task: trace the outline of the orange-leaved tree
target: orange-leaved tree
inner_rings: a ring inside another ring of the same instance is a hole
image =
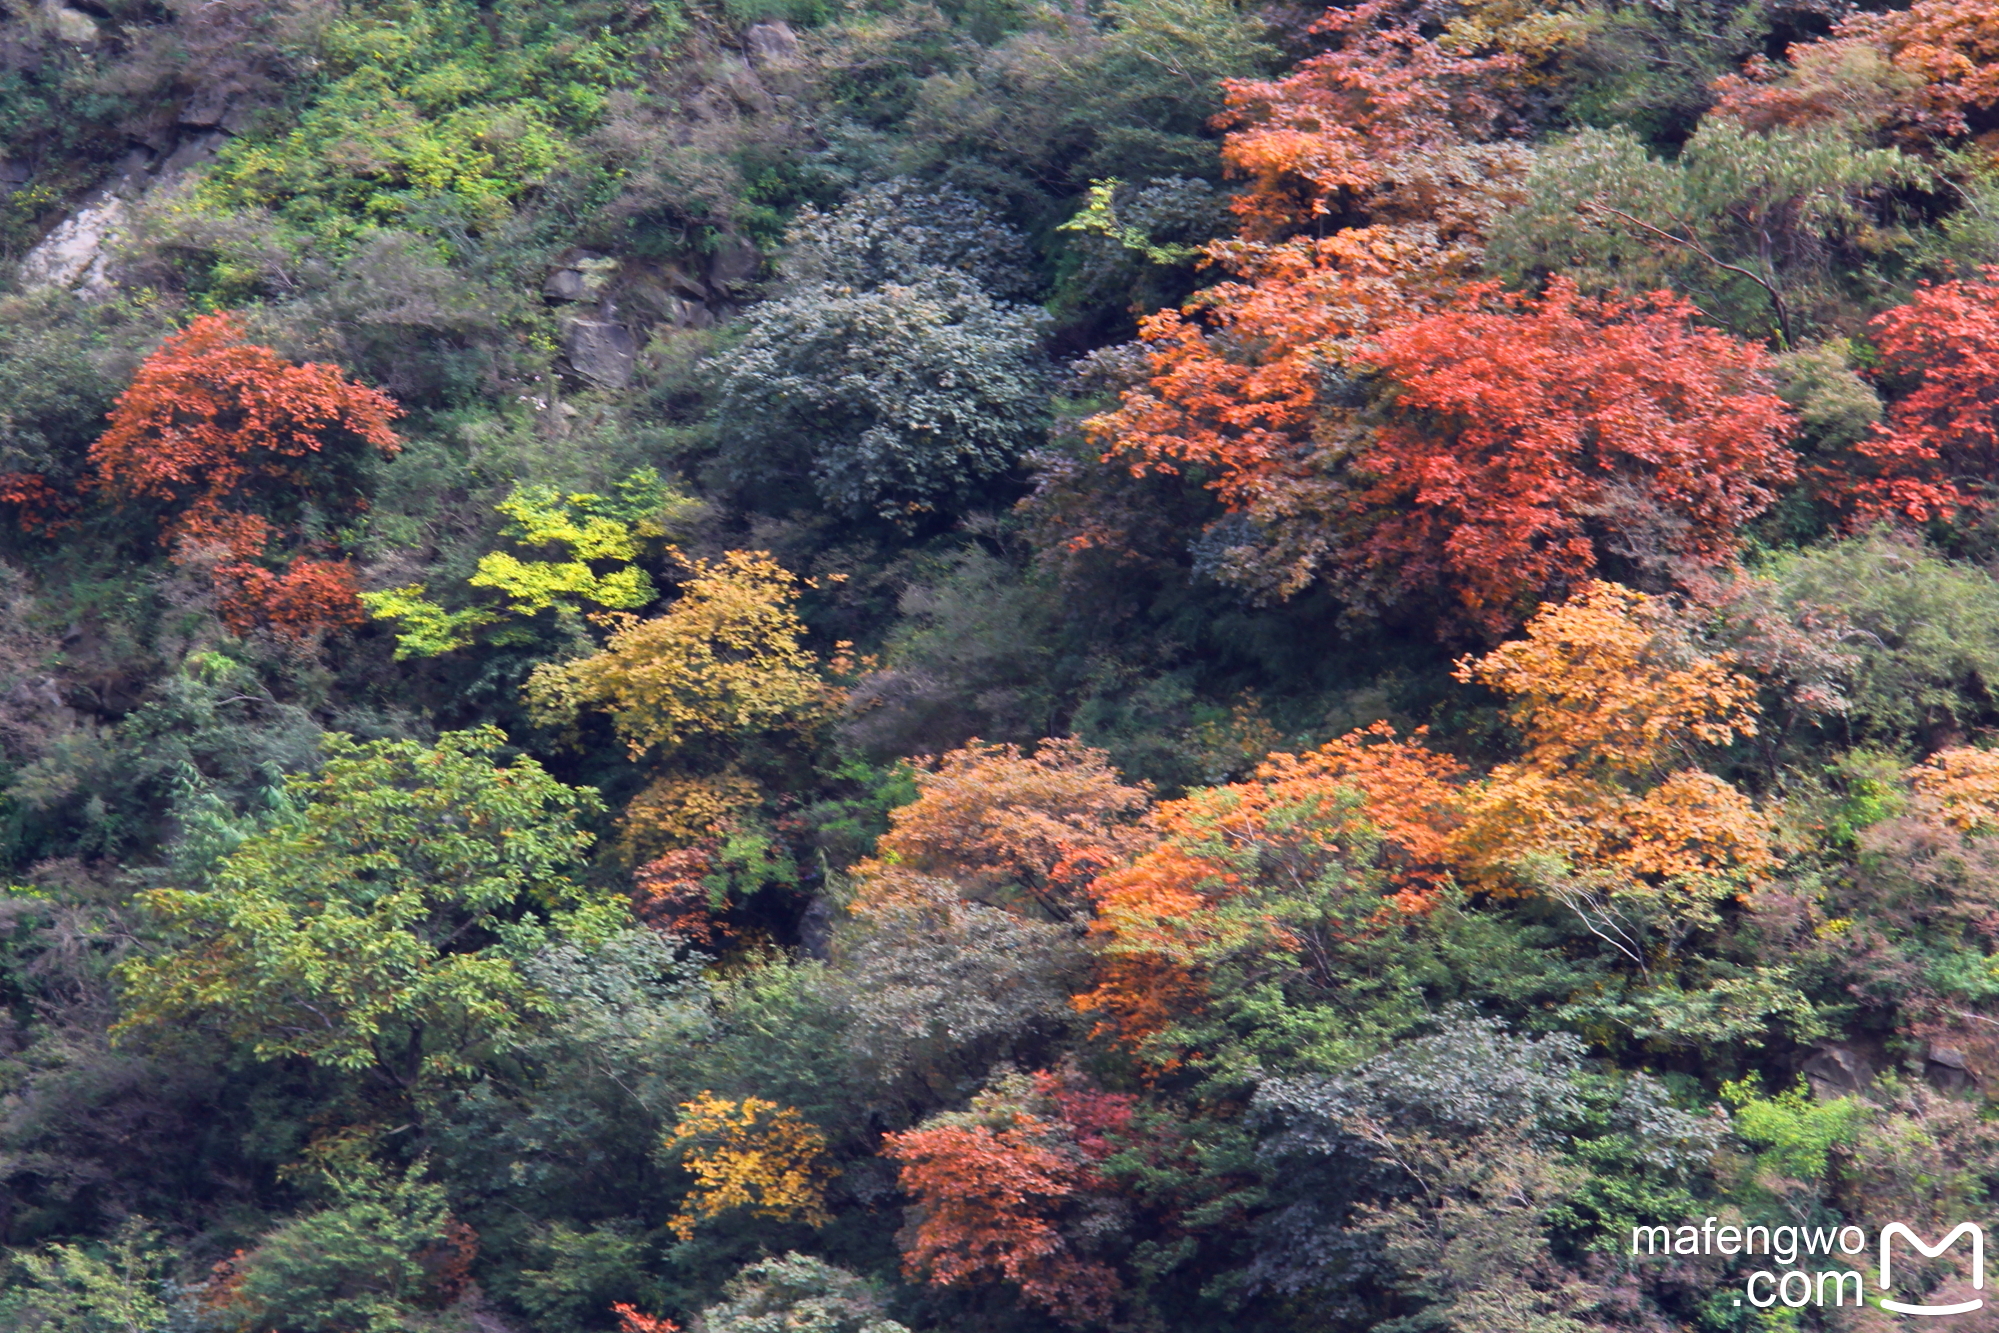
[[[610,1308],[619,1318],[619,1333],[680,1333],[681,1325],[664,1317],[648,1315],[629,1303],[613,1303]]]
[[[673,849],[641,865],[635,872],[631,899],[634,916],[653,929],[681,937],[699,947],[710,948],[733,937],[734,931],[716,915],[721,907],[714,884],[720,839],[711,836],[691,846]]]
[[[1583,297],[1566,279],[1555,279],[1539,299],[1474,285],[1459,308],[1385,330],[1372,359],[1395,385],[1388,420],[1359,456],[1350,567],[1385,597],[1413,589],[1440,589],[1470,623],[1492,635],[1512,629],[1546,596],[1561,596],[1593,576],[1606,557],[1619,556],[1658,576],[1679,566],[1723,563],[1733,555],[1741,525],[1774,503],[1778,487],[1794,475],[1789,411],[1772,390],[1763,349],[1695,324],[1699,311],[1670,292],[1635,299]]]
[[[911,1224],[904,1232],[904,1268],[910,1277],[949,1287],[1006,1281],[1016,1286],[1025,1299],[1072,1326],[1108,1318],[1123,1285],[1116,1270],[1092,1250],[1101,1238],[1103,1209],[1088,1206],[1113,1192],[1098,1168],[1128,1128],[1135,1098],[1068,1087],[1051,1073],[1004,1076],[976,1097],[969,1111],[935,1116],[917,1129],[884,1135],[883,1155],[900,1164],[900,1185],[913,1201]]]
[[[864,907],[870,884],[890,884],[889,867],[954,881],[965,895],[1017,910],[1030,908],[1062,920],[1088,910],[1087,883],[1097,874],[1125,861],[1151,841],[1140,822],[1151,804],[1147,788],[1123,783],[1104,752],[1067,739],[1047,738],[1029,755],[1012,745],[985,743],[975,738],[916,774],[918,799],[889,813],[890,830],[878,841],[875,858],[857,867]]]
[[[1855,446],[1850,457],[1821,471],[1826,497],[1846,508],[1856,528],[1880,522],[1917,523],[1988,513],[1993,506],[1992,479],[1999,471],[1999,267],[1986,269],[1985,281],[1963,280],[1918,288],[1911,301],[1874,319],[1877,341],[1889,371],[1917,380],[1916,387],[1892,405],[1887,422]]]
[[[1428,311],[1476,269],[1489,221],[1516,191],[1531,155],[1509,132],[1506,85],[1521,63],[1511,54],[1468,55],[1425,36],[1380,0],[1351,9],[1330,11],[1313,28],[1337,45],[1277,80],[1227,83],[1225,164],[1251,183],[1235,202],[1243,218],[1240,237],[1211,245],[1208,256],[1236,279],[1204,290],[1182,311],[1161,311],[1141,324],[1150,378],[1124,395],[1121,406],[1086,423],[1092,438],[1139,473],[1201,469],[1226,507],[1265,523],[1270,547],[1237,573],[1269,596],[1287,597],[1315,578],[1343,500],[1334,465],[1344,447],[1356,352],[1382,327]]]
[[[1717,81],[1718,114],[1732,117],[1757,130],[1838,121],[1918,147],[1973,132],[1999,101],[1999,9],[1986,0],[1918,0],[1899,12],[1853,14],[1840,22],[1826,37],[1790,47],[1785,67],[1762,58],[1752,59],[1744,73]]]
[[[400,444],[389,424],[400,409],[387,395],[346,379],[334,365],[292,363],[270,349],[249,343],[236,315],[205,315],[163,342],[116,401],[109,428],[90,449],[94,484],[120,503],[151,503],[162,510],[162,539],[179,563],[208,566],[221,594],[219,613],[239,633],[261,626],[292,637],[365,619],[355,598],[354,574],[347,562],[302,554],[316,545],[299,529],[309,509],[330,516],[362,510],[360,467],[370,449],[392,455]]]
[[[23,530],[31,532],[49,532],[61,526],[76,507],[74,500],[60,492],[40,473],[0,473],[0,504],[15,506],[19,524]]]
[[[1405,742],[1387,722],[1376,722],[1300,755],[1271,753],[1254,775],[1268,791],[1280,795],[1332,783],[1350,789],[1360,796],[1362,812],[1381,840],[1381,852],[1395,890],[1393,904],[1405,912],[1425,911],[1449,876],[1448,841],[1461,819],[1463,765],[1454,758],[1426,748],[1427,728],[1420,728]]]
[[[1224,162],[1252,184],[1233,204],[1244,219],[1243,240],[1256,242],[1331,231],[1357,211],[1375,224],[1418,223],[1437,228],[1442,242],[1478,237],[1495,201],[1475,187],[1521,166],[1523,152],[1502,135],[1514,110],[1502,88],[1521,63],[1514,54],[1471,55],[1424,35],[1393,0],[1369,0],[1350,9],[1329,9],[1309,30],[1335,45],[1275,80],[1231,80],[1226,85]]]
[[[1156,809],[1157,846],[1091,885],[1100,915],[1092,928],[1102,956],[1096,988],[1074,1000],[1078,1010],[1096,1015],[1101,1033],[1138,1046],[1203,1005],[1210,977],[1219,967],[1284,972],[1302,986],[1333,985],[1331,956],[1411,915],[1429,910],[1446,874],[1442,861],[1459,817],[1461,764],[1377,724],[1304,755],[1273,754],[1250,781],[1196,791]],[[1169,1050],[1152,1051],[1161,1064],[1178,1058]]]
[[[1468,883],[1501,892],[1547,891],[1570,903],[1590,924],[1620,935],[1612,941],[1642,966],[1647,950],[1625,923],[1638,920],[1670,940],[1711,920],[1715,902],[1752,886],[1774,866],[1769,822],[1744,793],[1698,765],[1704,754],[1757,731],[1756,686],[1723,655],[1702,652],[1676,619],[1668,602],[1611,584],[1593,581],[1562,605],[1547,607],[1530,621],[1523,637],[1458,666],[1459,679],[1483,683],[1506,697],[1523,745],[1520,759],[1498,767],[1467,795],[1464,824],[1451,835],[1447,853]]]
[[[1922,764],[1908,770],[1906,776],[1912,781],[1915,807],[1963,833],[1991,834],[1999,831],[1999,752],[1960,747],[1938,751]]]

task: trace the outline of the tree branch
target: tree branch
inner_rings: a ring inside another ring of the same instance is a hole
[[[1763,289],[1771,302],[1779,327],[1779,335],[1787,352],[1795,345],[1789,314],[1780,292],[1773,283],[1748,268],[1724,262],[1692,240],[1681,237],[1645,222],[1625,212],[1594,202],[1586,202],[1581,206],[1585,210],[1611,214],[1659,238],[1692,251],[1716,267],[1748,278]]]

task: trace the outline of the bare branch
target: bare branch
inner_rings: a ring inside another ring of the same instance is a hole
[[[1780,292],[1773,283],[1748,268],[1724,262],[1692,240],[1675,235],[1624,212],[1595,202],[1584,202],[1583,210],[1610,214],[1663,240],[1690,250],[1718,268],[1749,278],[1765,291],[1772,305],[1779,327],[1779,334],[1786,351],[1795,345],[1789,314]]]

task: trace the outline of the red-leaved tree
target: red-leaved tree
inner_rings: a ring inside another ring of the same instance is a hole
[[[1341,422],[1354,360],[1376,330],[1435,310],[1478,267],[1489,222],[1517,193],[1532,153],[1512,132],[1511,84],[1522,65],[1512,54],[1469,54],[1425,35],[1389,0],[1371,0],[1354,8],[1330,10],[1311,29],[1335,46],[1277,79],[1228,81],[1224,163],[1250,184],[1233,202],[1242,219],[1239,237],[1210,245],[1208,257],[1234,279],[1204,289],[1181,310],[1162,310],[1141,322],[1149,378],[1123,395],[1120,406],[1085,423],[1090,437],[1136,475],[1198,469],[1224,505],[1259,522],[1271,540],[1241,574],[1265,596],[1288,597],[1311,582],[1329,560],[1327,529],[1343,499],[1328,462],[1343,449]],[[1083,523],[1070,540],[1082,547],[1105,538]]]
[[[1855,447],[1852,458],[1821,473],[1829,498],[1847,509],[1853,526],[1950,520],[1962,513],[1981,514],[1993,507],[1992,482],[1999,474],[1999,268],[1987,268],[1985,281],[1959,281],[1919,288],[1910,302],[1878,316],[1874,323],[1885,364],[1894,374],[1916,378],[1916,387],[1892,406],[1887,423]]]
[[[57,491],[43,475],[32,473],[0,473],[0,504],[15,506],[19,525],[28,532],[50,532],[64,525],[76,506],[73,500]]]
[[[1358,485],[1349,506],[1357,527],[1346,559],[1352,574],[1390,595],[1432,589],[1443,592],[1468,622],[1491,635],[1510,630],[1544,598],[1559,597],[1593,576],[1608,555],[1657,569],[1722,562],[1732,555],[1740,526],[1767,508],[1795,471],[1789,411],[1771,389],[1764,350],[1695,323],[1697,309],[1665,291],[1634,299],[1582,297],[1567,280],[1555,279],[1541,298],[1502,293],[1494,284],[1470,287],[1459,308],[1388,329],[1377,340],[1376,364],[1392,381],[1389,418],[1357,460]]]
[[[225,313],[201,317],[157,348],[116,403],[108,430],[90,449],[94,484],[120,503],[152,503],[163,509],[162,539],[179,563],[208,567],[221,595],[219,613],[238,633],[261,627],[289,637],[362,620],[352,570],[344,560],[307,557],[297,525],[308,506],[330,515],[360,511],[358,466],[369,448],[392,455],[400,444],[389,424],[399,410],[392,398],[346,379],[337,366],[290,363],[271,349],[248,343],[238,317]]]
[[[988,1089],[969,1112],[941,1117],[917,1129],[885,1135],[883,1155],[900,1164],[900,1186],[914,1201],[912,1223],[903,1235],[904,1267],[910,1277],[948,1286],[1007,1281],[1017,1286],[1024,1298],[1072,1326],[1108,1318],[1122,1285],[1115,1268],[1082,1250],[1089,1201],[1113,1190],[1098,1169],[1129,1128],[1135,1098],[1069,1086],[1050,1073],[1035,1073],[1030,1086]]]

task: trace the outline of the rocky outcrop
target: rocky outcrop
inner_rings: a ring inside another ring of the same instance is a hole
[[[636,370],[638,344],[633,332],[615,319],[615,307],[608,307],[595,317],[578,315],[563,320],[563,347],[570,366],[579,377],[606,388],[621,389],[629,386]]]
[[[725,236],[718,240],[708,259],[708,279],[711,286],[727,291],[741,288],[753,281],[761,269],[762,255],[754,245],[741,237]]]
[[[1859,1093],[1873,1080],[1877,1071],[1873,1060],[1865,1053],[1846,1042],[1820,1042],[1802,1065],[1801,1071],[1816,1098],[1820,1100],[1831,1100]]]
[[[1966,1052],[1957,1046],[1931,1041],[1926,1050],[1924,1064],[1924,1077],[1931,1085],[1944,1092],[1958,1092],[1978,1087],[1980,1082],[1968,1062]]]
[[[85,298],[101,299],[111,292],[106,267],[114,240],[121,235],[128,217],[127,203],[116,191],[100,191],[64,220],[21,259],[18,281],[24,290],[72,289]]]
[[[176,181],[213,156],[229,135],[214,128],[185,135],[163,156],[143,147],[133,147],[107,184],[87,195],[76,209],[22,257],[17,272],[18,283],[25,291],[70,290],[88,301],[108,298],[112,289],[111,264],[135,206],[151,192]]]
[[[545,279],[541,294],[551,302],[582,307],[561,320],[564,354],[575,376],[604,387],[618,389],[629,386],[636,368],[638,340],[631,329],[617,319],[617,307],[608,294],[621,266],[616,259],[585,249],[573,249],[561,257]]]
[[[542,297],[551,303],[570,307],[561,320],[564,353],[574,377],[608,388],[628,388],[636,372],[638,351],[652,328],[699,329],[715,326],[735,308],[735,291],[749,285],[761,270],[762,256],[750,242],[728,237],[696,268],[672,262],[620,259],[582,248],[565,251],[550,268],[541,287]]]
[[[552,301],[567,303],[595,303],[603,299],[620,266],[618,261],[593,251],[579,249],[568,252],[550,272],[543,286],[543,296]]]
[[[800,55],[800,42],[794,31],[783,21],[771,21],[752,26],[745,31],[743,38],[744,51],[751,62],[760,67],[786,68],[798,62]]]
[[[181,108],[177,119],[180,126],[200,130],[216,129],[233,135],[244,133],[254,108],[250,91],[239,83],[225,81],[205,85],[197,89]]]
[[[53,3],[45,3],[42,9],[59,40],[74,46],[87,47],[95,46],[102,36],[98,20],[80,10]]]

